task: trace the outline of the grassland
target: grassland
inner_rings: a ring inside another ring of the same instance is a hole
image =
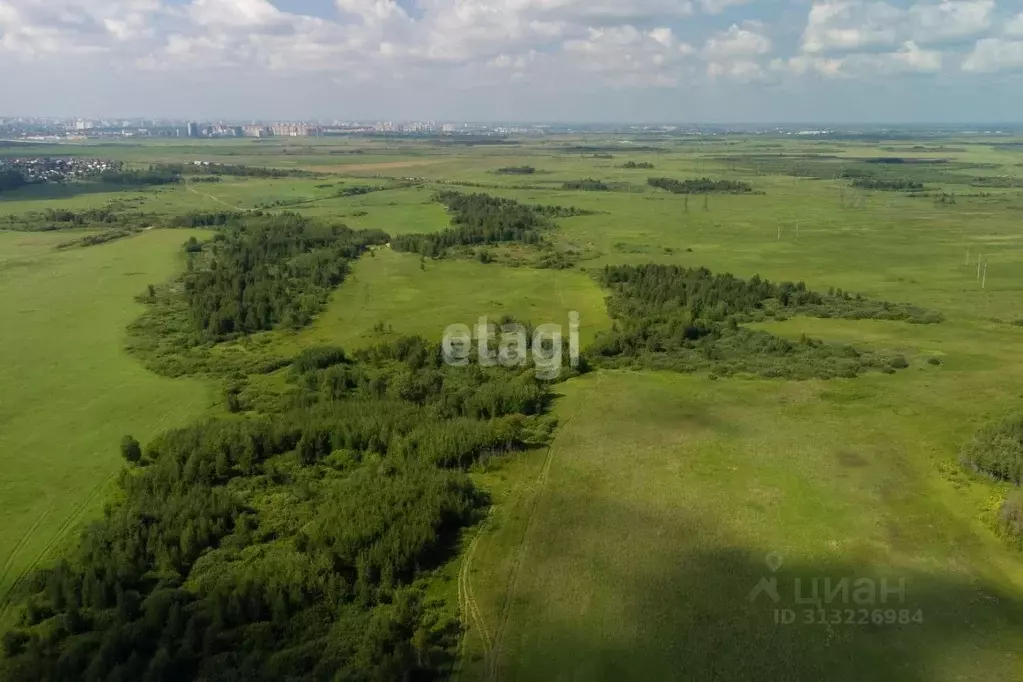
[[[465,542],[461,562],[448,567],[447,598],[461,602],[467,624],[459,680],[746,680],[1017,680],[1023,675],[1023,559],[994,536],[990,524],[1005,490],[959,471],[956,450],[979,426],[1022,407],[1020,362],[1023,273],[1023,191],[976,178],[1020,179],[1023,156],[975,138],[941,141],[934,149],[835,141],[773,140],[634,140],[659,150],[640,152],[607,140],[555,139],[541,143],[474,148],[374,140],[82,146],[74,152],[134,162],[209,160],[313,170],[322,178],[226,179],[219,183],[125,192],[16,193],[0,202],[0,214],[130,199],[161,217],[189,210],[249,209],[272,201],[297,202],[288,209],[396,234],[442,230],[448,218],[430,197],[437,188],[483,191],[524,201],[586,208],[594,214],[560,220],[552,239],[582,256],[575,270],[549,271],[457,260],[425,261],[384,248],[363,259],[312,326],[297,333],[270,333],[265,344],[279,355],[324,342],[359,347],[400,332],[436,339],[449,324],[506,314],[537,323],[563,321],[568,310],[581,311],[584,343],[610,324],[591,271],[609,263],[670,262],[860,292],[872,298],[913,303],[945,314],[940,325],[799,318],[758,325],[780,335],[809,336],[904,353],[912,366],[896,375],[804,383],[651,373],[599,372],[564,383],[555,409],[561,425],[550,450],[529,452],[475,477],[494,499],[493,513]],[[37,557],[83,500],[62,502],[92,471],[90,493],[117,464],[113,443],[126,430],[150,436],[157,413],[181,420],[201,408],[203,389],[188,381],[166,382],[147,375],[118,352],[119,334],[137,310],[130,296],[174,268],[169,254],[183,233],[156,231],[116,244],[54,255],[45,236],[1,235],[12,247],[0,256],[0,286],[9,292],[5,328],[27,328],[21,308],[48,312],[40,330],[5,337],[3,370],[12,382],[36,386],[54,354],[65,359],[47,389],[5,404],[3,454],[21,465],[3,471],[37,472],[0,506],[19,526],[4,523],[0,549],[28,538],[15,557]],[[805,609],[791,598],[795,578],[905,580],[905,608],[921,612],[922,622],[890,625],[776,624],[774,608]],[[895,153],[948,161],[948,165],[897,171],[924,174],[928,194],[955,193],[954,205],[896,192],[855,190],[834,169]],[[703,177],[748,181],[757,195],[679,196],[645,186],[648,176]],[[782,604],[746,598],[760,579],[773,574],[763,560],[770,551],[781,555]],[[421,177],[421,185],[340,199],[318,185],[383,183]],[[70,420],[68,406],[87,404],[99,385],[110,397],[96,404],[95,421],[111,432],[93,434]],[[562,182],[594,177],[622,190],[605,192],[563,191]],[[103,291],[55,283],[61,267],[72,269],[63,282],[111,281]],[[539,170],[531,177],[496,175],[497,168],[528,164]],[[577,149],[580,144],[617,145],[610,160]],[[653,163],[654,170],[622,169],[628,160]],[[42,517],[49,503],[40,489],[65,505]],[[978,256],[988,264],[984,286],[977,276]],[[72,373],[78,397],[64,400]],[[96,335],[95,346],[82,345],[84,329]],[[85,313],[101,299],[112,310]],[[54,421],[36,427],[37,411]]]
[[[143,308],[132,299],[150,283],[163,281],[181,267],[179,248],[190,232],[153,231],[114,244],[56,252],[54,245],[68,237],[60,233],[0,233],[0,358],[0,382],[3,386],[0,407],[0,605],[17,579],[74,534],[80,524],[96,515],[105,501],[105,489],[120,468],[119,441],[128,432],[143,440],[196,417],[209,405],[210,392],[201,380],[165,380],[146,371],[123,351],[125,327]]]

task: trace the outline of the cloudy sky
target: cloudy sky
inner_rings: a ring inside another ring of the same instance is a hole
[[[187,117],[594,121],[813,122],[1006,122],[1023,120],[1023,2],[1017,0],[413,0],[0,0],[0,115],[162,116]]]

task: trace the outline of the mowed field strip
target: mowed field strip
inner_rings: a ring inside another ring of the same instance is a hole
[[[0,380],[4,386],[0,404],[0,605],[19,578],[71,535],[81,521],[97,514],[105,498],[104,490],[122,463],[117,449],[121,435],[131,433],[142,441],[198,415],[210,404],[210,391],[200,380],[169,380],[153,375],[123,351],[125,328],[143,309],[132,299],[151,282],[162,282],[182,267],[179,248],[188,235],[202,232],[152,230],[132,238],[101,246],[56,252],[53,247],[67,235],[49,234],[0,233],[0,329]]]

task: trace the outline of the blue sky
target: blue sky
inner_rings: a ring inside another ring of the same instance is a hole
[[[0,0],[0,115],[158,116],[213,118],[265,118],[765,122],[1009,122],[1023,119],[1023,4],[1015,0],[385,0]]]

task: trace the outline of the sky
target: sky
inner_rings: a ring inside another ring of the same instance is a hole
[[[940,123],[969,122],[1018,122],[1023,120],[1023,2],[1015,0],[0,0],[0,116],[153,117],[215,119],[453,120],[458,121]]]

